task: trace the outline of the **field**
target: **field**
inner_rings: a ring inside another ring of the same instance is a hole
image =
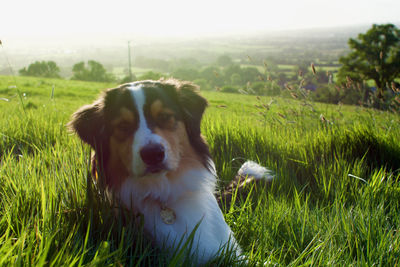
[[[211,92],[202,92],[210,103],[202,124],[202,132],[210,146],[222,186],[232,179],[240,166],[248,158],[275,171],[276,179],[264,188],[250,188],[251,193],[247,199],[238,199],[223,211],[226,219],[247,256],[249,266],[307,266],[312,265],[335,266],[397,266],[400,258],[400,115],[353,106],[339,106],[299,101],[283,98],[258,98],[254,96]],[[65,125],[73,111],[82,105],[92,102],[102,89],[115,85],[73,81],[0,76],[0,265],[22,265],[43,266],[80,265],[168,266],[166,255],[153,247],[136,226],[116,220],[105,204],[92,203],[87,196],[89,148],[67,131]],[[234,258],[224,255],[214,261],[211,266],[231,266],[237,264]],[[170,264],[191,263],[184,253],[176,252]]]

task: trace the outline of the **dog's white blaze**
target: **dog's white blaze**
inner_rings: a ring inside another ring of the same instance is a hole
[[[133,173],[135,177],[140,177],[145,173],[146,165],[142,160],[140,156],[140,150],[146,145],[150,143],[156,144],[160,144],[165,147],[166,154],[164,158],[164,162],[168,162],[168,155],[167,150],[168,144],[163,138],[156,134],[152,133],[148,126],[146,119],[144,115],[144,107],[146,99],[142,87],[132,84],[132,86],[128,88],[130,91],[137,109],[139,117],[139,126],[135,134],[133,144],[132,150],[133,154]]]

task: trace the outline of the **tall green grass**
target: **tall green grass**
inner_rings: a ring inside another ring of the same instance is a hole
[[[203,119],[202,132],[210,146],[220,179],[220,188],[230,181],[245,160],[251,159],[274,170],[277,178],[264,188],[249,188],[249,196],[243,199],[238,196],[233,204],[224,209],[224,215],[248,258],[248,265],[306,266],[311,265],[372,265],[395,266],[400,259],[400,187],[399,183],[400,153],[400,117],[395,114],[356,107],[313,104],[314,111],[300,102],[282,98],[262,99],[270,108],[259,110],[260,101],[253,97],[208,92],[203,94],[211,103]],[[33,78],[17,78],[18,88],[24,96],[25,114],[16,93],[14,79],[0,75],[0,97],[10,101],[0,101],[0,265],[32,265],[36,266],[87,265],[168,266],[168,259],[164,251],[154,248],[142,232],[140,220],[129,220],[129,213],[116,220],[109,203],[87,198],[88,186],[90,149],[64,128],[71,113],[79,107],[94,100],[100,91],[114,85]],[[241,265],[226,252],[212,264],[216,266]],[[190,259],[178,251],[171,262],[190,264]],[[50,98],[53,86],[56,94]]]

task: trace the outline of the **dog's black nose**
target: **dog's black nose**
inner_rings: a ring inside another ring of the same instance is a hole
[[[140,150],[140,155],[144,163],[145,163],[150,166],[153,166],[158,165],[163,162],[165,154],[163,145],[157,144],[148,144]]]

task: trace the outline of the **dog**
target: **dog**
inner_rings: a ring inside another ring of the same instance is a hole
[[[196,255],[197,263],[202,264],[211,260],[224,249],[228,249],[240,256],[241,250],[229,226],[225,221],[217,200],[214,194],[216,185],[216,171],[207,144],[201,134],[200,127],[202,116],[208,104],[206,100],[197,93],[198,87],[192,83],[173,79],[155,81],[140,81],[121,85],[115,88],[106,90],[93,104],[84,106],[73,114],[68,126],[85,142],[91,146],[94,151],[92,162],[92,174],[98,178],[108,192],[125,208],[131,212],[143,216],[145,230],[160,248],[177,249],[191,237],[193,242],[189,252],[192,255]]]

